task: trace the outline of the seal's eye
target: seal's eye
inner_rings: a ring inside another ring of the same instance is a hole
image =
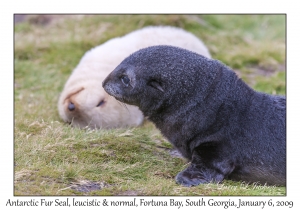
[[[106,102],[103,100],[99,102],[97,106],[98,107],[104,104]]]
[[[129,76],[124,75],[122,76],[121,77],[121,81],[122,81],[124,85],[128,86],[130,81],[131,80],[127,77]]]

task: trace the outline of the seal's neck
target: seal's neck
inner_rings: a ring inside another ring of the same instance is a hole
[[[201,86],[199,86],[199,91],[194,91],[195,94],[185,98],[181,102],[183,103],[177,103],[164,109],[163,112],[152,113],[149,118],[163,134],[165,136],[175,145],[177,141],[190,141],[187,139],[192,139],[199,135],[204,139],[208,136],[214,135],[226,127],[227,118],[229,118],[233,115],[238,115],[235,110],[246,110],[251,102],[251,98],[255,91],[253,90],[239,78],[236,75],[232,70],[224,69],[222,71],[218,72],[209,85],[206,91],[204,92],[200,90]]]

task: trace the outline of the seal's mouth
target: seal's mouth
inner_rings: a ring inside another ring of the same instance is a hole
[[[106,92],[111,96],[115,97],[115,92],[111,87],[110,85],[106,83],[107,84],[103,84],[103,87]]]
[[[115,92],[111,94],[107,92],[109,95],[113,97],[117,100],[123,103],[126,103],[126,101],[122,95],[118,93],[115,93]]]
[[[113,97],[120,102],[128,104],[129,104],[131,103],[127,100],[126,99],[117,89],[116,91],[114,87],[113,89],[109,84],[110,83],[105,83],[103,87],[106,92],[111,96]]]
[[[128,101],[122,92],[123,92],[121,88],[116,84],[115,84],[113,79],[110,79],[110,76],[109,76],[103,81],[102,86],[107,93],[111,96],[115,98],[117,100],[123,103],[130,104],[131,104],[130,101]]]
[[[120,101],[123,102],[123,100],[122,96],[119,92],[114,90],[114,88],[113,88],[107,83],[106,82],[103,86],[104,90],[111,96]]]

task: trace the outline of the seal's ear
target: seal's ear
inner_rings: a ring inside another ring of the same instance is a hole
[[[156,89],[160,90],[161,92],[165,92],[164,91],[160,83],[155,80],[151,80],[148,84],[149,85]]]

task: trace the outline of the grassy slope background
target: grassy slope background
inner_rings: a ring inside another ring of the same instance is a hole
[[[71,127],[60,120],[57,111],[57,101],[64,84],[75,66],[86,51],[114,37],[124,35],[136,29],[151,25],[171,25],[183,28],[193,33],[204,41],[211,53],[213,58],[218,59],[235,70],[237,74],[245,80],[254,89],[272,94],[280,94],[285,95],[286,86],[285,81],[285,15],[31,15],[25,17],[24,21],[15,24],[14,118],[15,122],[14,137],[14,162],[15,166],[14,189],[15,195],[286,195],[285,187],[250,185],[241,182],[225,181],[221,184],[210,184],[187,188],[177,185],[174,180],[175,175],[186,167],[187,161],[170,155],[172,148],[151,123],[146,121],[141,127],[130,129],[100,130],[82,130]]]

